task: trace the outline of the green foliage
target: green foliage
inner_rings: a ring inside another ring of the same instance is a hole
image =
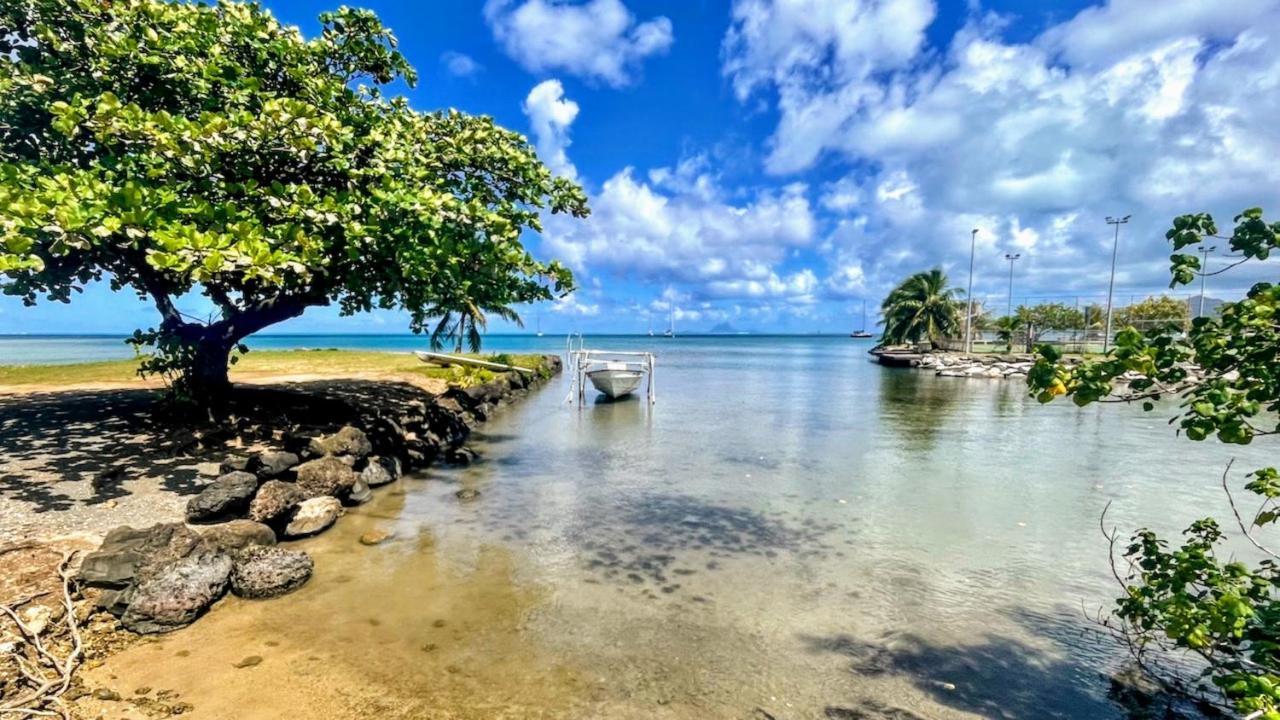
[[[995,322],[995,326],[998,338],[1006,344],[1006,352],[1012,352],[1013,341],[1016,335],[1021,332],[1024,326],[1024,321],[1022,317],[1015,315],[1013,316],[1005,316],[998,318]]]
[[[1130,326],[1143,329],[1156,325],[1162,326],[1172,324],[1183,330],[1188,327],[1189,309],[1185,301],[1165,295],[1151,297],[1129,306],[1119,309],[1116,313],[1114,319],[1117,326]]]
[[[964,306],[959,299],[963,291],[948,287],[948,279],[940,268],[915,273],[905,280],[887,296],[882,305],[882,323],[885,327],[881,339],[882,344],[916,343],[922,339],[937,340],[947,336],[952,336],[962,329]]]
[[[344,314],[401,307],[409,312],[413,331],[427,330],[433,314],[465,309],[468,336],[486,313],[571,291],[573,278],[564,266],[536,261],[520,242],[523,231],[539,231],[542,211],[587,215],[584,191],[566,179],[553,177],[524,137],[483,118],[452,111],[419,112],[404,99],[383,97],[383,85],[417,80],[391,34],[372,12],[347,8],[321,15],[322,32],[312,40],[281,24],[257,4],[227,1],[212,6],[169,0],[0,0],[0,52],[14,59],[0,64],[0,288],[32,305],[40,298],[66,302],[89,281],[101,279],[154,300],[163,322],[139,341],[157,341],[163,367],[183,377],[225,382],[227,355],[243,337],[318,305],[337,304]],[[176,299],[191,292],[206,295],[219,310],[205,323],[179,314]]]
[[[1080,328],[1084,323],[1083,313],[1074,307],[1059,303],[1044,303],[1032,306],[1019,306],[1015,311],[1017,317],[1021,322],[1021,328],[1025,337],[1028,352],[1032,350],[1034,344],[1043,331],[1062,331]],[[1010,350],[1012,344],[1009,337]]]
[[[1137,647],[1166,643],[1198,654],[1207,662],[1211,679],[1234,709],[1252,717],[1280,720],[1280,588],[1276,562],[1280,558],[1253,534],[1274,524],[1279,516],[1280,476],[1273,467],[1252,471],[1244,488],[1262,501],[1253,517],[1237,514],[1241,531],[1267,558],[1254,565],[1219,558],[1215,552],[1224,535],[1211,517],[1198,521],[1187,530],[1181,544],[1173,549],[1149,530],[1138,531],[1124,553],[1131,565],[1116,612],[1137,637]],[[1057,351],[1044,346],[1027,382],[1042,403],[1066,395],[1080,405],[1111,399],[1143,402],[1144,409],[1153,411],[1157,399],[1171,394],[1182,398],[1178,427],[1190,440],[1201,441],[1211,437],[1230,444],[1248,444],[1258,437],[1280,434],[1280,325],[1277,321],[1280,287],[1260,282],[1239,302],[1223,304],[1220,318],[1197,317],[1184,335],[1180,322],[1165,315],[1176,303],[1185,319],[1186,305],[1169,299],[1148,301],[1160,322],[1143,333],[1130,327],[1117,334],[1115,348],[1106,358],[1070,368],[1060,365]],[[1177,217],[1166,235],[1177,251],[1214,237],[1226,241],[1244,262],[1265,260],[1280,243],[1280,223],[1267,224],[1256,207],[1237,216],[1231,238],[1220,238],[1212,216],[1202,214]],[[1201,270],[1198,256],[1176,253],[1170,258],[1174,285],[1191,283]],[[1135,373],[1130,380],[1116,386],[1125,373]],[[1222,481],[1229,490],[1229,468]]]

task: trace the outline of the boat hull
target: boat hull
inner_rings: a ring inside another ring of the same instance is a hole
[[[602,369],[586,372],[587,376],[598,391],[611,399],[622,397],[632,393],[637,389],[643,376],[642,372],[630,370]]]

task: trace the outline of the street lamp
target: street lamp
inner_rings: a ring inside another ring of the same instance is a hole
[[[976,244],[976,235],[979,230],[975,227],[971,232],[971,251],[967,296],[967,308],[965,330],[965,353],[972,354],[972,339],[971,328],[973,316],[973,306],[972,293],[974,269],[974,256]]]
[[[1113,252],[1109,285],[1107,300],[1103,350],[1104,354],[1108,352],[1112,327],[1112,308],[1115,273],[1120,225],[1128,223],[1132,215],[1127,215],[1122,218],[1114,218],[1110,216],[1105,217],[1106,222],[1115,226],[1115,232],[1113,244]]]
[[[1007,317],[1013,317],[1013,274],[1014,262],[1021,257],[1018,252],[1013,254],[1005,254],[1005,258],[1009,263],[1009,287],[1008,306]]]
[[[1210,246],[1208,247],[1202,247],[1196,251],[1202,255],[1202,260],[1200,268],[1201,282],[1198,313],[1196,317],[1204,317],[1205,286],[1205,281],[1208,273],[1207,268],[1207,258],[1209,254],[1216,250],[1216,246]]]

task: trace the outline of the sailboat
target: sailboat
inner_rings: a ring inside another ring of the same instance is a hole
[[[675,338],[674,321],[674,309],[672,308],[670,312],[669,321],[669,327],[664,333],[664,337],[671,338]]]
[[[543,333],[540,328],[540,311],[535,314],[536,320],[536,334],[535,332],[536,337],[542,337]]]
[[[648,333],[647,333],[650,337],[654,336],[654,332],[652,326],[652,313],[651,311],[647,314],[648,324]]]
[[[850,334],[850,337],[855,338],[870,338],[874,335],[866,330],[866,301],[864,298],[862,305],[862,324],[861,329],[855,331]]]

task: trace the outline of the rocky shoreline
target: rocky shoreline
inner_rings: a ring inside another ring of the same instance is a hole
[[[1035,361],[1035,356],[1028,354],[971,354],[942,351],[918,352],[906,348],[878,347],[870,351],[880,364],[892,367],[909,368],[934,372],[936,376],[953,377],[1025,380]],[[1068,364],[1074,363],[1075,359],[1065,359]]]
[[[466,465],[476,456],[465,444],[473,426],[489,418],[496,409],[517,400],[561,371],[560,358],[547,355],[536,372],[506,372],[483,384],[451,388],[437,396],[405,383],[326,383],[300,394],[260,393],[239,400],[252,410],[232,417],[218,432],[255,440],[256,452],[229,455],[220,463],[204,463],[201,473],[215,477],[187,502],[185,517],[143,528],[118,527],[109,532],[99,548],[85,556],[78,575],[82,587],[127,630],[142,634],[167,632],[190,624],[227,593],[258,600],[290,593],[308,582],[315,565],[306,553],[280,544],[324,532],[342,516],[346,508],[367,502],[378,488],[391,484],[404,473],[437,462]]]

